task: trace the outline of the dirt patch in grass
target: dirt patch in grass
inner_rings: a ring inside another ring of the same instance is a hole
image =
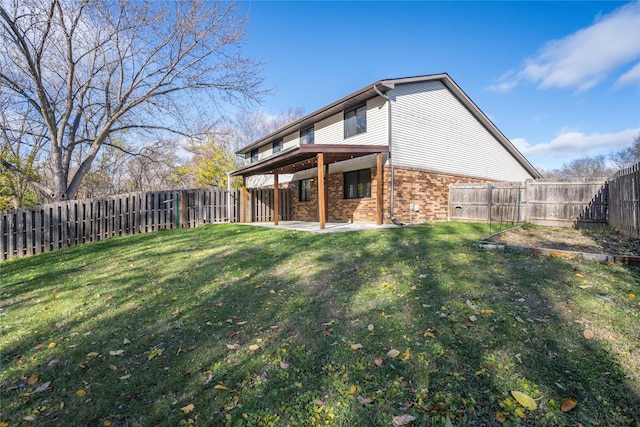
[[[640,256],[640,240],[624,236],[612,229],[581,229],[550,227],[536,227],[520,227],[494,236],[490,239],[496,243],[533,247],[605,254],[615,255]]]

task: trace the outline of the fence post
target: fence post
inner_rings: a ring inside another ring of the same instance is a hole
[[[492,217],[492,185],[489,181],[489,183],[487,183],[488,196],[487,205],[488,203],[488,208],[487,219],[489,223],[491,223]]]
[[[529,180],[525,180],[525,216],[524,220],[525,222],[529,222],[529,202],[530,196],[529,192],[530,188],[530,182]]]
[[[182,190],[179,194],[179,228],[189,228],[188,215],[188,208],[189,204],[188,202],[189,196],[187,190]]]

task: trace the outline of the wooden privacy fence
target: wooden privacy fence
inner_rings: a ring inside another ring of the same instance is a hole
[[[449,190],[449,216],[451,220],[481,221],[505,223],[513,223],[530,222],[538,225],[576,227],[599,227],[606,226],[608,221],[609,189],[607,181],[604,179],[595,181],[531,181],[511,183],[501,182],[478,184],[451,184]]]
[[[51,251],[117,236],[146,233],[164,229],[197,227],[206,224],[220,222],[238,222],[240,217],[240,190],[232,190],[230,195],[226,189],[215,188],[211,189],[182,190],[127,194],[102,198],[66,201],[34,207],[0,212],[0,260],[7,260]],[[273,190],[249,189],[247,193],[249,221],[273,221]],[[280,190],[280,217],[284,220],[289,219],[289,205],[285,190]],[[231,217],[228,216],[228,199],[231,204]]]
[[[640,238],[640,162],[633,166],[619,171],[609,182],[610,203],[609,206],[609,224],[614,227],[624,234],[631,236]]]

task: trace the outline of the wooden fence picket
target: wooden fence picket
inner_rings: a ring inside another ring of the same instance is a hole
[[[213,223],[227,222],[238,222],[240,215],[240,190],[235,189],[230,192],[221,188],[210,188],[178,191],[139,192],[100,198],[59,202],[36,207],[4,211],[0,211],[0,261],[47,252],[122,235],[139,234],[178,227],[191,228]],[[251,189],[249,195],[253,221],[273,221],[273,189]],[[289,203],[285,190],[280,190],[280,215],[283,220],[289,219]]]

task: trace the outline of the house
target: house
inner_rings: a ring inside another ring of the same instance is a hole
[[[274,206],[279,209],[279,197],[289,197],[290,218],[296,220],[318,221],[323,229],[326,221],[345,222],[389,222],[395,219],[404,222],[448,219],[448,184],[500,181],[521,181],[542,176],[446,73],[377,81],[326,106],[240,149],[237,153],[245,159],[243,164],[229,175],[243,177],[243,207],[240,221],[246,221],[246,187],[265,186],[288,189],[284,196],[275,193]]]

